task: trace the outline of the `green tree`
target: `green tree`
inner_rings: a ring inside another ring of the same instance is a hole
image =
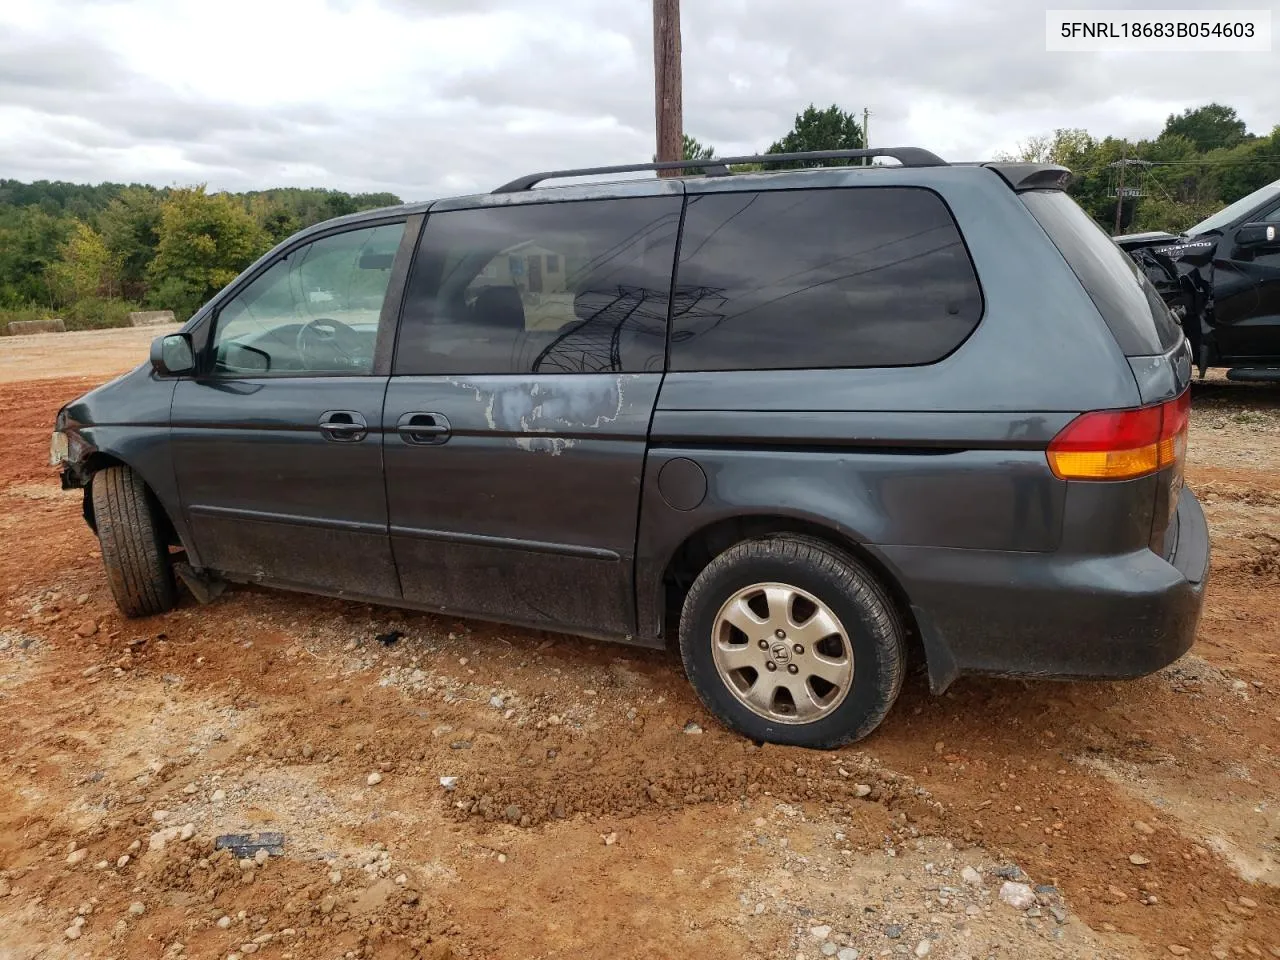
[[[1247,137],[1246,123],[1239,118],[1234,108],[1216,103],[1211,103],[1197,108],[1188,108],[1178,115],[1170,114],[1160,136],[1181,136],[1191,141],[1201,153],[1214,149],[1234,147]]]
[[[811,104],[801,113],[796,116],[793,129],[781,139],[772,144],[766,152],[771,154],[854,149],[864,148],[862,128],[854,114],[843,111],[836,105],[820,110]],[[791,161],[770,165],[783,168],[795,168],[829,165],[821,161]],[[859,163],[863,161],[833,161],[842,164]]]
[[[51,214],[35,205],[1,212],[0,221],[0,302],[11,307],[37,303],[51,306],[53,298],[47,282],[48,269],[58,258],[59,247],[66,241],[74,226],[74,221]]]
[[[108,250],[118,266],[121,292],[127,299],[141,299],[146,291],[149,278],[148,269],[158,247],[163,198],[154,188],[128,187],[108,203],[98,219],[98,226]]]
[[[118,271],[103,237],[88,224],[77,221],[70,236],[58,249],[58,259],[48,266],[47,280],[56,305],[65,306],[93,297],[104,296],[109,297],[118,293]]]
[[[172,191],[163,204],[157,250],[148,270],[154,286],[148,297],[157,306],[167,307],[187,317],[210,297],[233,279],[269,246],[269,239],[243,206],[225,193],[208,194],[202,186]]]
[[[716,158],[716,152],[713,146],[705,145],[695,138],[687,134],[682,134],[682,158],[686,160],[710,160]]]

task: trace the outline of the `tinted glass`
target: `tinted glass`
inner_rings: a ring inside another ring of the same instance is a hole
[[[686,213],[673,315],[671,368],[675,370],[822,368],[906,365],[934,362],[955,349],[973,331],[982,313],[982,296],[968,255],[951,213],[936,195],[920,188],[873,188],[709,194],[690,199]]]
[[[1159,295],[1136,264],[1076,202],[1060,191],[1032,191],[1019,195],[1073,270],[1127,356],[1160,354],[1181,341],[1183,332]]]
[[[1188,236],[1197,236],[1210,231],[1223,229],[1272,197],[1280,196],[1280,179],[1256,190],[1231,204],[1185,231]]]
[[[429,215],[408,286],[394,369],[395,374],[454,374],[660,372],[664,366],[668,304],[681,197],[658,197],[517,205],[441,212]]]
[[[346,232],[317,240],[287,253],[219,309],[214,334],[215,372],[232,376],[320,373],[371,374],[380,312],[388,288],[392,263],[404,230],[403,222]]]

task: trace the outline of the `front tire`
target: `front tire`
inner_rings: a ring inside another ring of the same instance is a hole
[[[92,476],[91,491],[95,522],[103,560],[112,594],[119,609],[127,617],[141,617],[165,612],[175,606],[175,587],[172,570],[159,516],[144,482],[133,470],[124,466],[111,466],[99,471]]]
[[[854,558],[820,540],[781,535],[738,543],[718,556],[698,575],[684,602],[680,625],[680,648],[687,675],[705,706],[728,726],[755,740],[827,749],[864,738],[878,726],[899,694],[905,669],[904,630],[895,606],[877,579]]]

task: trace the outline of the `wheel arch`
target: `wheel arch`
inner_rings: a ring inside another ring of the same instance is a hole
[[[142,471],[115,454],[96,449],[77,465],[75,473],[83,492],[82,511],[86,522],[96,536],[98,532],[92,493],[92,483],[94,475],[109,467],[124,467],[134,472],[142,481],[146,489],[148,501],[160,519],[167,545],[186,548],[186,545],[170,512],[158,494],[155,486]]]
[[[906,631],[909,656],[928,664],[935,689],[934,663],[943,657],[929,655],[930,644],[922,634],[919,611],[912,603],[897,570],[872,548],[843,532],[810,519],[782,514],[763,513],[724,517],[708,523],[690,532],[665,561],[661,576],[654,588],[657,594],[655,601],[663,637],[669,642],[676,634],[670,627],[679,620],[679,612],[693,580],[716,556],[735,545],[748,540],[782,536],[789,536],[814,541],[848,555],[868,570],[884,588],[892,601]]]

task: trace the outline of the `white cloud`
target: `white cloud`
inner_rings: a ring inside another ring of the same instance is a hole
[[[233,189],[292,184],[393,191],[411,199],[481,190],[535,169],[645,160],[654,152],[650,5],[611,0],[245,0],[46,0],[0,5],[0,177],[207,183]],[[1280,123],[1280,99],[1270,54],[1151,54],[1115,56],[1045,53],[1043,9],[1020,0],[914,0],[894,6],[822,0],[690,0],[684,4],[685,128],[724,155],[757,151],[783,134],[807,103],[871,109],[872,142],[922,145],[952,159],[978,159],[1055,127],[1083,126],[1098,134],[1154,136],[1168,113],[1215,99],[1235,106],[1256,132]],[[1101,0],[1055,0],[1054,6],[1126,6]],[[1211,0],[1163,0],[1167,6],[1212,6]]]

